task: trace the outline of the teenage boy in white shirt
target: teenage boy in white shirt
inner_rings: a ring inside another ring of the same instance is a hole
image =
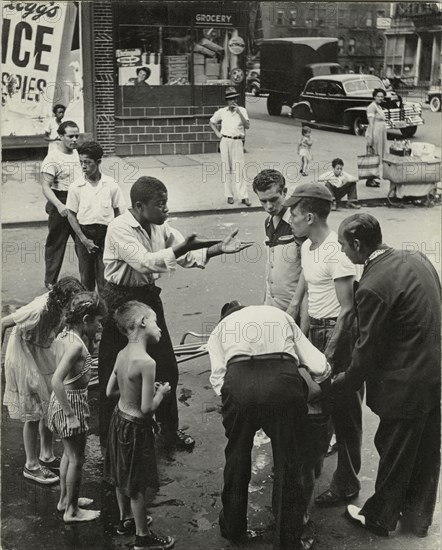
[[[68,209],[68,219],[76,234],[75,241],[78,258],[81,281],[87,290],[94,291],[96,286],[99,293],[103,290],[105,281],[103,257],[105,237],[109,223],[125,209],[125,203],[119,186],[110,176],[104,175],[101,171],[101,160],[103,156],[103,149],[97,142],[85,142],[78,149],[83,176],[78,179],[70,186],[66,205]]]

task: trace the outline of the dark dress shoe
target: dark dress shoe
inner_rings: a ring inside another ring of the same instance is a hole
[[[249,207],[251,206],[251,203],[249,199],[247,197],[246,199],[242,199],[242,203]]]
[[[227,203],[230,204],[234,204],[234,200],[233,197],[228,197],[227,199]]]
[[[296,546],[296,550],[312,550],[316,545],[316,539],[312,538],[303,538],[298,546]]]
[[[323,493],[317,497],[316,497],[315,501],[315,505],[319,507],[330,507],[340,505],[345,503],[351,500],[359,495],[359,491],[350,495],[344,496],[338,495],[334,493],[329,489]]]

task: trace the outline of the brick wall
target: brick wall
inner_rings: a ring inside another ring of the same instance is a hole
[[[115,103],[114,88],[115,84],[114,79],[114,52],[112,3],[98,3],[93,2],[93,21],[94,33],[93,37],[94,57],[95,104],[97,141],[102,145],[106,155],[111,155],[115,153]]]
[[[209,124],[209,119],[220,106],[177,106],[175,107],[124,107],[122,116],[116,116],[115,141],[115,153],[122,156],[139,155],[185,154],[195,154],[216,152],[219,141]]]

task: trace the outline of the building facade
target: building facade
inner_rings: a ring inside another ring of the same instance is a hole
[[[340,2],[260,2],[263,34],[263,39],[287,37],[338,37],[338,61],[346,72],[352,71],[359,73],[373,71],[377,74],[381,74],[384,67],[385,34],[383,30],[377,28],[377,19],[390,16],[390,4],[385,2],[374,3],[364,2],[356,3]]]
[[[65,119],[77,122],[84,137],[97,140],[105,148],[105,153],[123,156],[170,154],[191,154],[217,152],[218,140],[209,125],[209,119],[215,110],[225,104],[224,93],[227,86],[234,85],[241,94],[240,103],[244,105],[246,63],[249,41],[249,2],[205,2],[133,1],[109,2],[97,0],[93,2],[46,2],[41,4],[9,3],[3,8],[2,140],[4,148],[45,147],[44,130],[54,106],[60,102],[67,107]]]
[[[385,65],[386,75],[390,78],[398,78],[411,85],[425,87],[441,84],[441,49],[442,27],[442,5],[438,3],[415,2],[411,3],[398,3],[392,4],[392,18],[391,29],[386,30],[386,44]]]

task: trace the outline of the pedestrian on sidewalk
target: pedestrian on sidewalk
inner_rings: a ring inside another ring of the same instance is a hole
[[[358,202],[356,185],[358,180],[357,176],[353,176],[343,170],[344,164],[343,160],[339,158],[335,158],[332,162],[332,170],[320,175],[318,180],[321,184],[323,182],[333,196],[334,200],[332,206],[332,210],[337,210],[339,201],[347,195],[348,199],[346,204],[347,208],[357,209],[361,208]]]
[[[307,506],[302,480],[302,469],[308,436],[306,396],[303,380],[299,372],[301,363],[317,383],[330,386],[330,368],[324,355],[311,344],[290,316],[275,307],[263,305],[243,307],[239,302],[233,301],[223,306],[220,321],[211,334],[207,346],[211,363],[210,381],[216,394],[221,397],[223,424],[228,441],[225,452],[224,484],[222,494],[222,508],[219,519],[222,536],[236,543],[245,543],[258,537],[259,533],[247,528],[248,487],[251,475],[251,454],[255,433],[262,428],[272,441],[274,471],[272,505],[275,521],[274,550],[310,550],[316,542],[313,538],[301,539]]]
[[[334,375],[345,370],[349,366],[354,342],[354,328],[355,314],[353,306],[353,285],[357,275],[355,267],[342,252],[336,233],[330,229],[327,222],[333,198],[327,188],[321,184],[310,183],[298,186],[293,194],[285,203],[291,210],[291,224],[294,235],[308,238],[301,246],[301,260],[303,271],[292,304],[295,316],[306,290],[308,298],[308,309],[310,325],[309,336],[311,343],[324,353],[332,367]],[[315,504],[320,507],[333,506],[358,495],[360,488],[358,476],[361,464],[362,422],[362,403],[363,393],[362,389],[348,394],[347,399],[335,403],[332,412],[332,419],[336,434],[338,449],[337,467],[329,488],[315,499]],[[327,450],[328,440],[323,448]]]
[[[311,136],[311,128],[308,126],[303,126],[301,138],[298,147],[298,153],[301,158],[301,170],[300,172],[302,176],[308,176],[308,168],[310,163],[313,158],[311,150],[313,143]]]
[[[154,282],[163,273],[170,273],[176,270],[177,265],[187,268],[198,267],[203,269],[211,257],[239,252],[254,243],[245,243],[235,238],[237,229],[223,240],[203,241],[192,235],[184,238],[180,232],[168,225],[167,189],[163,183],[155,178],[143,176],[134,183],[130,192],[132,207],[109,224],[105,242],[104,259],[106,284],[103,295],[110,311],[101,338],[99,350],[100,422],[100,443],[105,446],[110,420],[116,401],[106,397],[106,387],[119,351],[125,347],[127,340],[119,331],[112,317],[114,311],[125,302],[136,300],[149,305],[157,314],[157,322],[162,334],[159,343],[148,348],[148,353],[156,362],[157,381],[169,382],[172,391],[156,410],[156,419],[161,428],[161,435],[166,444],[191,450],[196,442],[191,436],[179,429],[176,391],[178,380],[178,367],[167,327],[159,289]]]
[[[86,510],[81,507],[82,502],[79,497],[88,431],[89,410],[88,397],[88,385],[90,380],[92,359],[85,341],[92,342],[102,326],[101,322],[106,310],[104,303],[99,299],[98,295],[92,292],[80,292],[72,298],[65,315],[66,328],[59,335],[54,344],[57,366],[52,379],[53,389],[48,410],[48,428],[62,439],[64,450],[60,466],[60,495],[56,510],[63,513],[63,522],[71,524],[96,520],[101,513],[97,510]],[[84,504],[91,504],[92,500],[88,499]]]
[[[75,240],[75,233],[68,220],[68,210],[66,206],[67,196],[70,185],[81,176],[81,167],[77,150],[77,141],[79,137],[79,127],[74,121],[65,121],[60,124],[58,131],[60,138],[59,147],[48,153],[42,163],[41,171],[42,177],[42,191],[47,200],[46,209],[48,216],[48,233],[45,246],[45,286],[50,290],[57,281],[62,265],[69,235]]]
[[[105,237],[109,223],[125,210],[125,203],[120,188],[113,178],[102,173],[101,168],[101,163],[104,152],[101,146],[95,142],[85,142],[77,148],[83,175],[70,186],[66,204],[69,222],[76,234],[75,242],[79,265],[79,269],[82,283],[87,290],[94,291],[96,286],[99,294],[103,291],[105,281],[103,257]]]
[[[380,457],[374,493],[361,508],[351,505],[347,506],[347,517],[375,534],[385,536],[395,529],[399,520],[419,537],[425,537],[431,524],[438,491],[440,467],[440,399],[441,373],[440,368],[441,348],[440,335],[441,323],[440,308],[441,290],[439,277],[430,260],[423,254],[414,250],[395,250],[383,244],[380,223],[371,215],[363,214],[347,217],[339,226],[339,241],[345,254],[355,264],[365,267],[355,294],[359,334],[347,372],[338,375],[333,385],[337,400],[345,399],[346,394],[356,392],[366,381],[367,389],[367,405],[381,419],[374,440]]]
[[[234,204],[234,194],[240,199],[243,204],[251,207],[251,203],[248,196],[247,184],[243,176],[244,168],[244,148],[245,130],[250,128],[249,118],[246,109],[237,105],[236,100],[240,95],[234,87],[227,87],[225,94],[225,99],[228,105],[217,110],[211,118],[209,122],[212,129],[220,140],[221,166],[221,171],[225,194],[228,204]]]
[[[60,459],[54,456],[52,432],[47,428],[47,411],[52,390],[51,379],[56,367],[55,353],[52,345],[57,334],[62,329],[62,319],[65,309],[74,295],[84,289],[79,281],[72,277],[64,277],[58,281],[50,292],[36,298],[28,304],[2,319],[2,343],[7,328],[14,327],[9,337],[5,358],[5,382],[4,405],[8,407],[9,418],[23,422],[23,438],[26,460],[23,471],[24,477],[42,484],[53,484],[59,481],[58,473],[60,465]],[[37,446],[40,435],[40,448]]]
[[[380,187],[380,179],[383,174],[383,165],[382,161],[387,151],[387,131],[385,114],[381,106],[386,98],[386,90],[379,88],[373,89],[373,100],[367,108],[367,113],[368,125],[366,133],[367,149],[367,154],[379,155],[380,159],[379,172],[379,178],[372,177],[367,179],[366,184],[367,187]]]
[[[49,142],[48,153],[58,148],[60,137],[58,133],[58,129],[64,117],[66,108],[63,104],[58,104],[53,107],[53,112],[54,116],[50,118],[46,127],[45,132],[45,141]]]
[[[135,550],[147,550],[151,548],[166,549],[173,547],[174,539],[169,536],[158,536],[148,528],[153,519],[146,514],[145,492],[149,488],[158,489],[159,483],[155,451],[155,424],[153,413],[171,390],[169,383],[155,383],[156,373],[156,363],[147,352],[147,346],[158,343],[161,337],[161,331],[157,324],[155,312],[148,306],[141,302],[129,301],[118,308],[115,314],[115,321],[120,331],[128,340],[127,345],[118,354],[112,374],[107,385],[106,395],[119,399],[111,418],[104,465],[104,479],[115,487],[120,516],[117,531],[119,535],[135,534]]]

